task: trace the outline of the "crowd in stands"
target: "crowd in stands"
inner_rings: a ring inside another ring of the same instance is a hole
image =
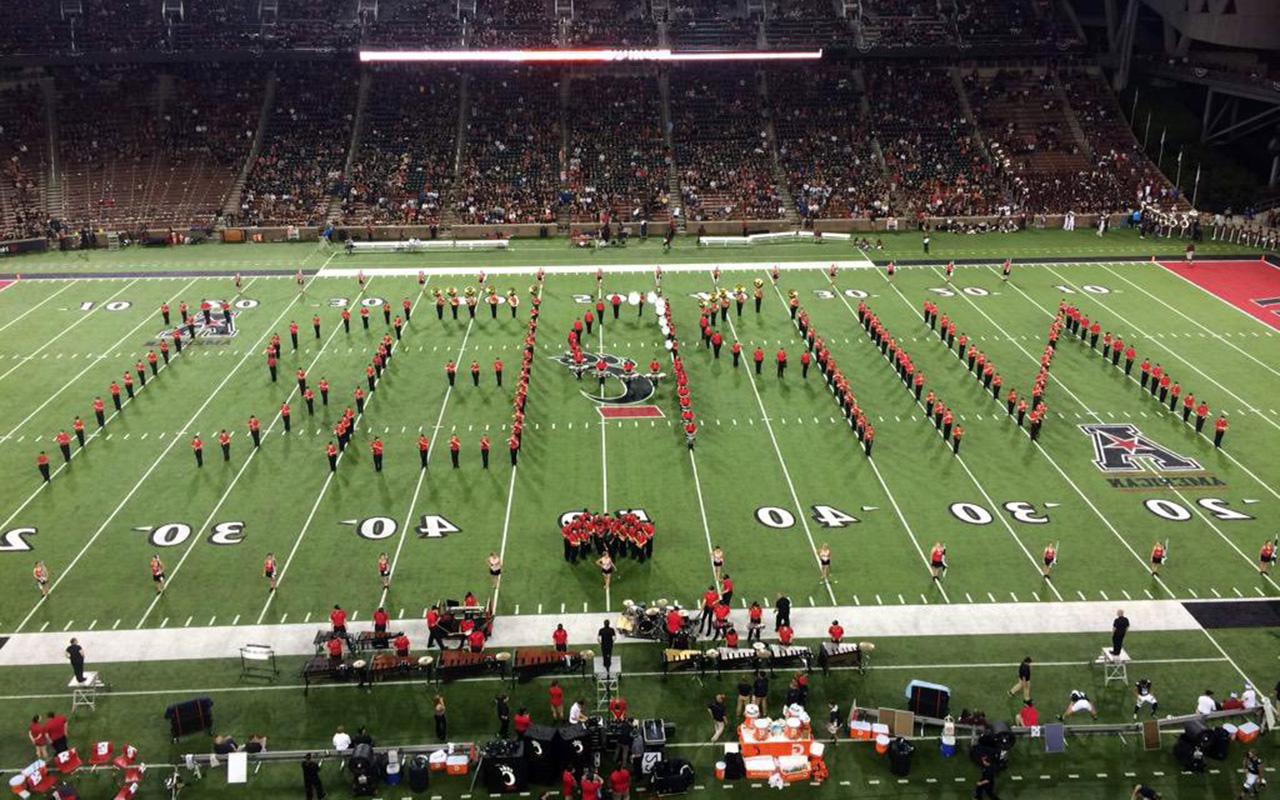
[[[948,72],[921,64],[869,64],[865,70],[872,123],[898,203],[898,210],[912,215],[926,214],[944,217],[992,213],[1001,203],[998,181],[977,140],[972,122],[966,119]]]
[[[639,3],[627,4],[598,0],[575,0],[573,18],[568,21],[565,40],[569,47],[616,47],[633,49],[654,47],[658,44],[657,28],[645,5]]]
[[[788,180],[796,211],[803,218],[880,217],[890,212],[888,186],[872,148],[869,127],[862,112],[863,96],[855,87],[852,73],[845,65],[813,68],[809,66],[768,74],[770,103],[776,133],[779,158]]]
[[[17,84],[0,92],[0,160],[0,239],[37,237],[43,233],[45,220],[41,187],[48,167],[46,152],[47,133],[45,126],[44,103],[39,86]]]
[[[1074,115],[1081,127],[1093,157],[1092,169],[1079,176],[1085,196],[1093,198],[1090,210],[1116,210],[1125,206],[1151,202],[1167,207],[1184,205],[1177,191],[1144,154],[1129,125],[1122,116],[1118,103],[1101,76],[1082,71],[1062,75],[1063,86]]]
[[[320,224],[325,220],[330,202],[339,190],[354,117],[359,76],[344,65],[305,62],[278,68],[278,81],[274,104],[267,122],[261,149],[251,170],[241,198],[240,222],[247,224]]]
[[[466,150],[461,167],[461,180],[455,208],[459,221],[475,224],[555,222],[561,176],[562,136],[560,121],[560,75],[557,71],[526,69],[475,74],[470,85],[471,110]]]
[[[850,31],[846,20],[835,15],[834,4],[829,0],[769,0],[766,9],[765,30],[766,40],[770,48],[785,50],[828,46],[849,40]]]
[[[676,166],[681,180],[683,213],[689,220],[753,219],[781,217],[789,203],[779,195],[773,181],[771,155],[755,73],[738,70],[691,70],[672,74],[670,96]]]
[[[371,224],[403,223],[414,224],[439,220],[452,188],[457,150],[459,73],[451,70],[424,72],[395,68],[375,71],[365,112],[359,152],[353,162],[342,204],[342,219],[348,223]]]
[[[739,14],[736,4],[728,4],[713,0],[676,0],[668,8],[666,19],[673,47],[684,50],[715,49],[735,49],[754,48],[758,42],[759,21]]]
[[[569,117],[569,144],[566,167],[566,195],[573,221],[598,220],[605,212],[614,220],[667,220],[669,157],[661,128],[661,111],[658,84],[654,76],[581,78],[575,76],[570,82]]]
[[[557,27],[549,0],[491,0],[476,4],[479,15],[469,45],[475,48],[548,48],[557,46]]]

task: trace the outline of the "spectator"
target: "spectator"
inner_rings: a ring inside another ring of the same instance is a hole
[[[28,729],[28,734],[29,740],[34,747],[36,759],[48,761],[48,747],[50,740],[48,736],[44,725],[41,721],[39,715],[34,715]]]
[[[68,721],[66,717],[50,710],[46,716],[46,720],[44,724],[44,732],[55,755],[68,749]]]
[[[336,731],[332,738],[332,749],[341,752],[352,749],[353,743],[351,736],[345,732],[345,728],[339,725]]]

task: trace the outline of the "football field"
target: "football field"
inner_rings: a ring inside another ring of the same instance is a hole
[[[793,246],[714,251],[685,244],[665,255],[655,243],[597,253],[522,241],[497,254],[347,256],[302,245],[222,246],[10,260],[0,298],[0,572],[9,591],[0,595],[1,699],[20,711],[62,685],[21,661],[24,636],[48,635],[56,658],[71,634],[109,650],[113,631],[241,640],[236,627],[308,625],[323,628],[337,603],[360,625],[379,607],[417,627],[427,606],[471,592],[494,605],[505,630],[548,645],[554,620],[615,618],[626,601],[672,600],[695,609],[713,577],[711,550],[722,548],[737,610],[787,594],[798,609],[837,608],[853,637],[876,615],[940,610],[938,620],[974,618],[1000,634],[999,618],[1052,617],[1071,604],[1280,598],[1280,575],[1259,573],[1259,549],[1278,534],[1280,459],[1280,269],[1233,248],[1205,246],[1196,265],[1179,264],[1180,245],[1082,234],[969,241],[922,264],[916,238],[891,238],[884,252]],[[1188,632],[1150,634],[1146,654],[1182,714],[1205,682],[1274,681],[1274,633],[1263,648],[1245,632]],[[887,672],[838,678],[839,693],[891,702],[918,667],[937,667],[966,695],[955,703],[996,705],[1004,680],[971,677],[951,644],[906,638],[881,649]],[[593,557],[571,564],[563,557],[561,525],[582,510],[641,514],[656,529],[651,560],[621,558],[607,590]],[[1045,422],[1035,439],[1006,407],[1008,390],[1029,397],[1061,302],[1137,350],[1130,373],[1085,338],[1063,331],[1047,374]],[[120,689],[208,692],[236,681],[229,662],[163,662],[154,653],[139,660],[133,682],[114,667]],[[805,340],[792,317],[792,299],[847,381],[875,435],[870,457],[816,362],[802,375]],[[303,748],[325,741],[343,710],[331,691],[272,717],[282,739]],[[601,300],[606,310],[580,338],[587,360],[661,367],[657,381],[576,375],[564,362],[570,331]],[[1209,408],[1203,428],[1139,384],[1144,359]],[[652,681],[643,690],[701,738],[706,694]],[[921,311],[927,300],[991,363],[1004,384],[997,396]],[[535,295],[539,309],[518,467],[508,455],[516,389]],[[150,371],[146,355],[171,337],[183,301],[198,319],[201,301],[213,302],[212,322]],[[870,311],[925,379],[919,401],[858,319]],[[698,431],[689,448],[665,335],[656,309],[668,306]],[[1083,636],[1033,637],[1051,670],[1085,663],[1097,647]],[[366,396],[350,443],[331,471],[325,449],[358,387]],[[700,304],[725,290],[729,308],[712,326],[725,341],[718,357],[699,341]],[[974,661],[1017,664],[1024,641],[991,635]],[[957,453],[924,408],[931,392],[965,431]],[[372,388],[365,372],[385,335],[392,355]],[[135,384],[116,411],[108,387],[129,372]],[[935,543],[945,547],[948,568],[936,582],[928,564]],[[273,333],[283,340],[274,383],[264,352]],[[398,339],[382,313],[401,314],[406,299],[413,310]],[[157,594],[148,564],[154,554],[165,563],[165,590]],[[30,579],[37,560],[50,570],[47,598]],[[1127,697],[1118,696],[1102,716],[1127,721]],[[301,369],[316,397],[309,411],[295,376]],[[268,553],[277,561],[277,590],[262,575]],[[1117,760],[1097,736],[1082,751]],[[261,725],[253,713],[228,703],[240,724]],[[831,551],[831,580],[821,580],[819,551]],[[1042,575],[1044,549],[1058,552],[1050,580]],[[132,707],[114,719],[155,726]],[[478,687],[464,702],[492,716]],[[42,482],[35,459],[46,451],[52,480]],[[1149,554],[1158,543],[1167,556],[1155,575]],[[969,773],[930,767],[946,784]],[[392,568],[387,590],[377,568],[383,553]],[[500,582],[489,575],[489,554],[502,558]],[[262,424],[259,448],[248,434],[251,415]],[[1213,444],[1218,416],[1229,423],[1219,448]],[[375,470],[370,446],[383,443],[383,468]],[[481,437],[491,440],[489,467],[481,466]],[[104,399],[104,426],[94,419],[93,398]],[[67,463],[55,437],[71,433]],[[190,442],[203,440],[203,466],[198,466]],[[84,420],[84,445],[72,433],[76,416]],[[473,318],[464,299],[471,288],[479,299]],[[1078,677],[1045,683],[1065,691]],[[1007,282],[999,265],[1014,255]]]
[[[949,284],[940,266],[882,269],[849,260],[832,281],[823,267],[782,269],[775,286],[766,267],[674,268],[638,271],[553,271],[545,278],[520,463],[512,470],[507,451],[515,379],[526,329],[532,276],[491,273],[485,280],[523,300],[514,319],[505,305],[437,319],[432,292],[477,285],[474,273],[417,277],[416,270],[370,267],[363,287],[350,275],[361,265],[329,260],[301,289],[289,277],[246,277],[238,295],[229,276],[18,282],[4,289],[3,440],[5,578],[20,586],[38,558],[52,571],[51,594],[9,592],[0,609],[6,631],[322,621],[334,602],[366,615],[380,603],[411,617],[439,598],[490,594],[486,556],[496,551],[505,563],[497,609],[503,614],[617,610],[623,598],[695,600],[711,576],[709,548],[722,547],[742,604],[788,591],[802,606],[1271,597],[1278,587],[1257,569],[1257,550],[1274,532],[1280,415],[1274,407],[1280,346],[1274,331],[1156,263],[1019,263],[1006,283],[997,265],[959,266]],[[593,370],[579,381],[560,361],[571,325],[602,296],[622,295],[622,312],[582,338],[585,351],[670,369],[652,300],[659,289],[670,304],[700,428],[694,452],[687,450],[672,380],[661,380],[643,403],[660,416],[625,418],[602,414]],[[1037,442],[1005,410],[1007,389],[1028,395],[1060,299],[1074,304],[1211,406],[1201,434],[1138,385],[1139,365],[1128,375],[1079,338],[1064,334],[1048,375],[1047,417]],[[164,328],[159,306],[227,299],[235,310],[234,336],[200,336],[156,375],[99,430],[89,404],[142,358]],[[594,566],[561,559],[560,518],[578,510],[643,510],[657,530],[651,562],[623,562],[608,594]],[[385,326],[381,306],[407,299],[415,309],[334,473],[323,452],[342,409],[350,405]],[[859,302],[875,313],[966,432],[956,455],[857,321]],[[843,371],[877,436],[869,459],[816,366],[801,376],[802,341],[787,308],[791,291]],[[995,365],[1005,387],[998,402],[920,315],[927,298]],[[726,340],[719,360],[698,344],[699,296],[721,288],[752,293],[754,280],[764,281],[759,313],[751,299],[716,326]],[[331,385],[329,403],[308,414],[294,378],[297,369]],[[53,438],[79,414],[86,422],[86,442],[65,466]],[[931,582],[925,556],[935,541],[946,545],[950,569],[940,583]],[[272,332],[284,339],[278,382],[271,382],[263,351]],[[160,598],[152,590],[147,559],[155,552],[166,563],[168,584]],[[260,565],[268,551],[280,562],[280,589],[270,595]],[[1158,577],[1150,575],[1148,554],[1156,541],[1167,544],[1170,558]],[[392,587],[384,599],[375,563],[382,552],[393,561]],[[1041,553],[1052,542],[1060,554],[1051,582],[1041,578]],[[820,582],[816,552],[825,545],[833,552],[832,582]],[[39,450],[50,453],[53,482],[43,485],[33,465]],[[368,446],[375,435],[385,442],[385,468],[375,473]],[[1213,422],[1221,411],[1231,423],[1221,449],[1213,448]],[[252,414],[262,420],[262,446],[254,449],[245,425]],[[1134,457],[1105,459],[1117,440],[1140,449]],[[198,434],[205,443],[205,465],[198,470],[189,443]],[[420,469],[418,435],[430,439],[429,468]],[[492,440],[491,465],[480,467],[480,436]],[[449,465],[450,436],[460,439],[459,469]],[[216,436],[231,433],[230,459],[222,460]],[[347,334],[338,316],[343,307],[357,310]],[[505,361],[506,384],[496,386],[493,361]],[[777,351],[789,354],[785,378],[776,375]],[[302,330],[294,351],[286,329],[295,319]],[[750,365],[757,346],[767,355],[759,375]],[[291,405],[292,429],[285,433],[278,409]],[[445,379],[449,360],[459,365],[456,387]],[[731,342],[742,344],[742,364],[732,367]],[[361,306],[373,308],[368,331],[359,324]],[[1173,461],[1141,456],[1153,447]]]

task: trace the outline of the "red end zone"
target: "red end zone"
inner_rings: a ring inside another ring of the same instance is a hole
[[[657,406],[647,405],[639,406],[598,406],[597,408],[603,419],[624,419],[661,418],[665,416]]]
[[[0,280],[0,292],[7,288],[11,285],[15,283],[15,281],[7,280]]]
[[[1161,266],[1277,330],[1280,330],[1280,269],[1272,266],[1263,259],[1248,261],[1196,261],[1190,265],[1184,262],[1160,262]]]

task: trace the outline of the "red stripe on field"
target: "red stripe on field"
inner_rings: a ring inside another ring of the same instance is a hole
[[[1257,302],[1263,299],[1280,299],[1280,270],[1260,259],[1251,261],[1196,261],[1191,264],[1184,262],[1159,262],[1162,267],[1182,277],[1273,328],[1280,331],[1280,305],[1264,306]]]
[[[7,280],[0,280],[0,291],[2,291],[11,285],[15,283],[15,281]]]
[[[598,411],[604,419],[656,418],[662,418],[664,415],[658,407],[650,405],[643,406],[606,406],[598,407]]]

